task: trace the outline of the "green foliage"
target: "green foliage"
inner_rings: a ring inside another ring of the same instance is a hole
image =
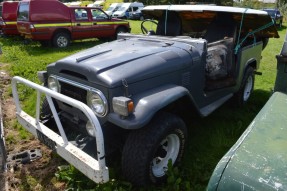
[[[67,165],[69,166],[59,166],[58,168],[58,172],[55,174],[58,179],[58,180],[67,182],[68,189],[66,190],[84,190],[89,191],[87,190],[94,191],[127,191],[131,190],[131,184],[127,182],[112,179],[108,182],[104,184],[96,184],[80,172],[74,167],[71,165]]]
[[[167,186],[161,190],[164,191],[178,191],[187,190],[191,190],[190,180],[189,182],[186,176],[185,178],[184,175],[185,174],[183,170],[181,172],[178,167],[173,167],[172,162],[170,159],[168,163],[167,178]]]

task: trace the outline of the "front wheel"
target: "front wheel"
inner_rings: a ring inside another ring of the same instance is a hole
[[[254,77],[254,69],[252,67],[248,67],[245,72],[241,85],[241,86],[239,90],[234,96],[237,106],[241,106],[245,104],[249,99],[253,91],[255,78]]]
[[[64,48],[68,46],[70,42],[70,38],[69,34],[65,33],[66,32],[62,32],[55,34],[55,36],[53,38],[53,45],[58,48]]]
[[[184,122],[178,117],[169,113],[161,113],[153,119],[149,125],[141,129],[132,131],[128,137],[123,150],[122,159],[122,171],[127,180],[137,186],[144,186],[153,183],[160,183],[166,179],[166,173],[169,160],[175,165],[182,159],[183,154],[187,137],[187,131]]]

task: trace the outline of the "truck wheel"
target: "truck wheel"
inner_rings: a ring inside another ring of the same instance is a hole
[[[61,33],[57,33],[53,38],[53,45],[58,48],[64,48],[68,46],[70,42],[70,38],[68,34],[64,32],[59,32]]]
[[[122,155],[122,171],[127,180],[137,186],[144,186],[150,183],[159,183],[166,180],[166,173],[168,162],[171,159],[173,165],[176,165],[182,158],[187,137],[187,131],[184,122],[178,117],[169,113],[161,113],[152,120],[150,124],[143,128],[138,130],[132,131],[129,135],[125,144]]]
[[[254,77],[254,69],[252,67],[248,67],[245,72],[241,85],[241,86],[239,90],[234,96],[237,106],[241,106],[245,104],[248,101],[253,90],[255,78]]]

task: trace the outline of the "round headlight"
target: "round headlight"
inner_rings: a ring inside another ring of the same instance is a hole
[[[94,131],[94,127],[90,121],[88,121],[86,125],[86,129],[89,135],[95,137]]]
[[[87,104],[93,111],[97,116],[102,117],[107,113],[107,102],[104,96],[99,92],[89,91],[87,95]]]
[[[48,78],[48,88],[56,92],[60,92],[60,86],[58,81],[55,77],[51,76]]]

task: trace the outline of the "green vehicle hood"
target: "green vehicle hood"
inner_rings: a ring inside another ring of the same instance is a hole
[[[267,103],[252,122],[236,143],[218,163],[210,179],[207,190],[218,190],[222,191],[245,190],[287,190],[287,154],[286,150],[287,142],[287,95],[277,92],[272,95],[272,96]]]

